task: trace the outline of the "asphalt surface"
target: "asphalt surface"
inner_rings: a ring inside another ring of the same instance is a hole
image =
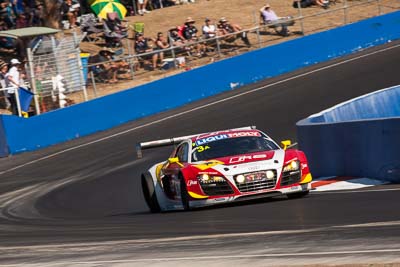
[[[398,209],[400,185],[389,185],[353,191],[313,193],[308,197],[295,200],[279,199],[255,201],[188,212],[171,212],[159,214],[150,214],[144,202],[140,187],[139,175],[151,165],[166,158],[170,152],[169,148],[146,150],[142,159],[137,159],[134,150],[136,142],[249,125],[255,125],[276,140],[291,139],[296,142],[295,122],[339,103],[369,92],[400,84],[400,42],[394,42],[346,58],[326,63],[238,89],[168,112],[130,123],[111,130],[39,151],[0,159],[0,266],[183,266],[189,264],[193,266],[241,266],[245,264],[256,266],[320,264],[377,263],[400,262],[400,213]]]

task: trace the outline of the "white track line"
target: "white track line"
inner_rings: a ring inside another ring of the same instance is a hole
[[[4,267],[31,266],[50,266],[65,265],[70,266],[71,264],[75,265],[102,264],[131,263],[158,262],[158,263],[175,261],[196,261],[203,260],[207,261],[216,260],[241,259],[262,258],[279,258],[283,257],[316,256],[324,257],[325,256],[345,255],[364,254],[391,253],[395,253],[400,252],[400,249],[377,249],[375,250],[364,250],[342,251],[333,251],[311,252],[287,253],[274,253],[258,254],[226,255],[227,254],[219,255],[201,256],[183,257],[145,258],[141,259],[111,260],[83,261],[75,261],[55,262],[48,265],[45,263],[38,263],[30,264],[28,263],[18,264],[0,265]]]
[[[363,193],[378,192],[395,191],[400,191],[400,188],[383,188],[381,189],[374,189],[358,191],[349,190],[335,191],[311,191],[312,194],[325,194],[323,195],[330,194],[347,194],[352,193],[350,194],[359,193]]]
[[[0,172],[0,175],[13,171],[38,162],[47,159],[52,158],[64,153],[94,144],[140,129],[174,118],[199,110],[221,103],[249,94],[271,87],[277,85],[290,81],[313,74],[321,71],[335,67],[373,55],[394,49],[400,46],[400,44],[393,46],[379,50],[363,55],[336,63],[301,74],[288,78],[260,87],[232,96],[210,103],[196,107],[192,109],[168,116],[164,118],[160,119],[138,126],[132,128],[121,132],[104,137],[100,139],[76,146],[60,151],[26,163],[17,166]]]

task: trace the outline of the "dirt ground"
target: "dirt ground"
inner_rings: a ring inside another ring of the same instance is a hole
[[[293,0],[268,0],[269,3],[278,16],[292,16],[296,18],[303,16],[303,20],[297,20],[294,26],[290,27],[291,35],[287,37],[283,37],[270,33],[273,31],[265,32],[258,38],[255,31],[249,32],[249,38],[252,44],[250,48],[240,46],[233,49],[225,49],[221,55],[215,53],[203,58],[186,58],[187,67],[179,69],[147,71],[142,69],[134,72],[134,77],[129,73],[120,77],[118,84],[96,83],[95,88],[89,80],[87,87],[88,97],[91,99],[134,87],[146,83],[182,72],[229,57],[270,45],[301,37],[301,30],[306,35],[344,25],[346,21],[350,23],[379,15],[396,11],[400,9],[400,0],[338,0],[328,10],[315,6],[299,10],[292,7]],[[130,26],[136,22],[144,22],[144,32],[146,37],[155,37],[158,31],[166,33],[171,26],[183,25],[187,17],[192,17],[196,22],[196,27],[200,30],[206,17],[216,23],[222,17],[240,25],[245,29],[250,29],[259,25],[259,9],[268,1],[266,0],[197,0],[193,3],[153,10],[150,14],[142,16],[131,16],[124,18]],[[104,43],[96,43],[81,42],[81,51],[95,55]],[[76,103],[83,102],[83,93],[74,93],[67,96]],[[129,51],[133,51],[131,37],[124,44],[124,54],[127,55]],[[341,8],[345,5],[349,6],[346,12]],[[8,111],[0,111],[4,114]],[[380,8],[377,6],[380,1]],[[129,36],[132,37],[132,31]]]

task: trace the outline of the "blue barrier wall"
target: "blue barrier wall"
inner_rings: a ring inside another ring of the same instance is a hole
[[[1,115],[0,120],[0,157],[4,157],[8,155],[7,137],[5,132],[4,129],[5,129],[3,125],[3,118]]]
[[[187,72],[84,103],[26,119],[3,115],[3,125],[7,138],[7,145],[10,154],[33,150],[103,130],[136,119],[180,106],[190,102],[223,92],[231,89],[231,83],[242,85],[248,84],[317,63],[358,51],[364,48],[385,43],[392,40],[400,38],[400,11],[377,17],[328,31],[311,35],[247,53],[239,56],[221,61]]]
[[[400,104],[394,105],[392,103],[400,103],[400,91],[389,88],[363,96],[338,105],[328,110],[324,111],[319,114],[313,115],[310,118],[310,122],[314,123],[321,122],[339,122],[353,120],[358,120],[379,118],[386,117],[400,117]],[[368,104],[366,104],[366,99],[368,99]]]
[[[316,116],[312,116],[297,123],[297,134],[300,148],[305,152],[309,161],[310,169],[314,176],[338,176],[371,177],[393,182],[400,182],[400,158],[399,154],[400,148],[400,85],[370,94],[345,103],[320,113]]]

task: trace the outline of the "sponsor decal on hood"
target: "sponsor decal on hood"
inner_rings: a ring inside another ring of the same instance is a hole
[[[249,154],[240,155],[236,156],[232,156],[220,158],[219,157],[217,161],[214,161],[220,163],[218,164],[207,164],[207,167],[213,167],[213,166],[222,164],[227,165],[232,165],[251,162],[266,160],[270,160],[274,157],[275,151],[268,151],[266,152],[260,152]],[[193,165],[196,167],[204,170],[205,164],[200,164],[202,165]]]
[[[263,160],[267,160],[272,159],[274,155],[274,151],[268,151],[270,152],[262,153],[257,153],[245,155],[234,156],[229,158],[229,161],[225,164],[237,164],[250,162]]]

